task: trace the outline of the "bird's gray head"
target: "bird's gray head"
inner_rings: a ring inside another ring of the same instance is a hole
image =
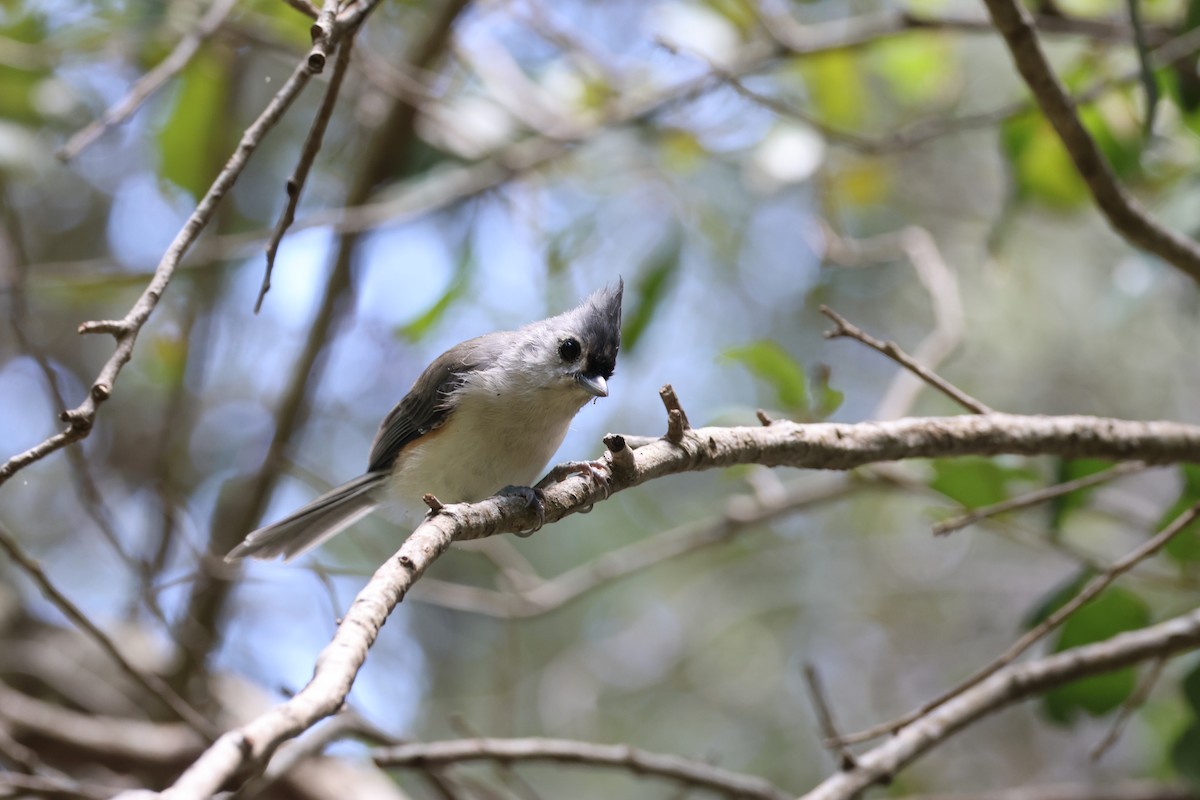
[[[502,374],[509,390],[550,390],[566,399],[574,396],[580,406],[589,397],[607,396],[607,382],[614,372],[619,347],[623,280],[615,286],[596,291],[575,308],[550,318],[531,323],[510,334],[516,346],[505,347],[494,364],[484,368],[484,373]],[[517,382],[526,384],[518,389]]]
[[[607,382],[614,372],[620,343],[621,307],[624,281],[619,279],[617,285],[596,291],[575,308],[562,314],[528,326],[538,341],[536,358],[546,361],[563,386],[573,384],[588,394],[597,397],[607,396]]]

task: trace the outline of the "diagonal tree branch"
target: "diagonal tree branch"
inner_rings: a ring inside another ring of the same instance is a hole
[[[1159,552],[1168,542],[1200,517],[1200,504],[1195,504],[1179,515],[1157,534],[1129,552],[1087,583],[1078,593],[1034,627],[1027,631],[995,659],[952,688],[903,717],[842,738],[843,743],[860,742],[896,731],[984,680],[1015,660],[1037,642],[1060,625],[1083,606],[1092,600],[1120,577],[1142,562]]]
[[[616,767],[640,775],[651,775],[675,780],[684,785],[733,797],[757,800],[791,800],[794,796],[760,778],[733,772],[702,762],[671,755],[652,753],[626,745],[606,745],[582,741],[533,737],[513,739],[479,738],[405,744],[373,750],[371,755],[376,764],[383,767],[421,768],[433,764],[454,764],[467,761],[492,760],[507,764],[518,761],[547,762]]]
[[[195,28],[182,38],[171,53],[137,81],[123,99],[105,111],[102,116],[76,133],[58,150],[57,155],[62,161],[70,161],[76,157],[110,128],[122,123],[132,116],[142,104],[169,80],[183,70],[199,50],[200,46],[218,30],[239,0],[214,0],[208,11]]]
[[[67,428],[26,451],[9,458],[0,468],[0,485],[22,468],[88,435],[92,427],[99,405],[111,397],[116,380],[125,364],[130,360],[140,330],[153,312],[182,258],[212,218],[222,198],[234,184],[251,156],[264,137],[278,121],[312,76],[305,65],[301,62],[255,121],[245,130],[239,145],[164,254],[148,285],[123,319],[82,323],[79,333],[110,333],[116,340],[116,348],[102,368],[84,401],[77,407],[63,412],[62,419],[69,424]]]
[[[1158,625],[1119,635],[1103,642],[1070,649],[1023,664],[1009,666],[898,732],[894,737],[857,757],[855,768],[835,774],[803,796],[801,800],[850,800],[872,785],[884,783],[917,758],[972,722],[998,709],[1076,679],[1112,671],[1143,661],[1168,657],[1200,647],[1200,611],[1193,611]]]
[[[1119,183],[1112,169],[1075,111],[1074,103],[1055,74],[1039,41],[1029,12],[1015,0],[984,0],[996,28],[1003,36],[1018,70],[1029,87],[1040,108],[1061,139],[1072,160],[1109,224],[1129,242],[1163,259],[1200,282],[1200,243],[1162,225]]]
[[[0,525],[0,549],[4,550],[12,561],[26,573],[44,595],[78,628],[93,641],[120,667],[123,672],[151,696],[158,699],[178,717],[203,736],[211,741],[217,731],[208,720],[190,705],[156,674],[141,670],[128,660],[111,639],[76,605],[53,584],[37,562],[24,552],[16,540],[4,527]]]
[[[279,246],[287,230],[294,221],[295,213],[309,172],[322,145],[325,132],[333,113],[350,60],[356,31],[351,31],[339,46],[337,60],[323,99],[304,144],[296,168],[286,182],[287,203],[277,222],[266,248],[266,265],[260,291],[254,307],[255,313],[259,312],[265,297],[270,288],[270,282]]]
[[[1054,454],[1166,461],[1194,461],[1200,453],[1200,427],[1166,422],[1135,422],[1087,417],[1028,417],[993,414],[944,418],[906,419],[883,423],[805,425],[781,421],[759,428],[688,428],[678,431],[678,441],[609,435],[603,460],[611,476],[610,486],[600,487],[591,476],[575,475],[544,489],[544,522],[551,523],[603,501],[611,494],[670,474],[750,463],[823,469],[846,469],[867,463],[917,457],[1001,454]],[[333,638],[318,657],[312,680],[292,698],[234,731],[225,734],[181,776],[169,794],[174,799],[208,797],[245,769],[263,766],[278,746],[341,708],[374,640],[391,612],[431,564],[455,542],[532,528],[539,515],[521,498],[494,497],[479,503],[441,506],[410,534],[397,553],[378,569],[348,609]],[[1200,615],[1195,634],[1200,638]]]
[[[292,440],[307,419],[309,395],[318,384],[323,367],[322,357],[348,309],[352,308],[352,268],[359,237],[356,232],[345,232],[338,238],[321,301],[292,374],[277,406],[275,431],[264,460],[264,467],[247,485],[243,493],[213,527],[208,548],[210,554],[201,562],[201,575],[192,587],[177,628],[178,638],[184,645],[172,675],[174,684],[181,687],[200,670],[219,637],[218,622],[238,573],[229,569],[219,558],[255,525],[279,478],[279,467]],[[346,200],[355,206],[366,202],[396,152],[406,152],[415,133],[415,107],[395,99],[385,120],[373,132]],[[431,65],[442,53],[455,21],[467,5],[466,0],[447,0],[429,22],[429,29],[418,38],[410,62],[423,69]]]

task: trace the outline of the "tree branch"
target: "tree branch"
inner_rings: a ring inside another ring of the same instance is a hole
[[[1132,244],[1161,258],[1200,282],[1200,246],[1193,240],[1163,226],[1131,195],[1122,187],[1102,153],[1076,113],[1074,104],[1054,72],[1040,44],[1029,12],[1015,0],[984,0],[996,28],[1003,36],[1018,70],[1029,87],[1043,113],[1057,133],[1101,211],[1113,228]]]
[[[38,563],[26,554],[15,538],[0,524],[0,549],[4,550],[12,561],[25,572],[52,604],[56,607],[78,628],[91,639],[138,685],[196,731],[210,740],[216,736],[216,730],[212,724],[181,697],[156,674],[143,671],[131,663],[108,636],[50,581]]]
[[[869,787],[887,781],[914,760],[972,722],[998,709],[1076,679],[1115,670],[1146,660],[1176,655],[1200,646],[1200,609],[1154,626],[1122,634],[1102,642],[1071,649],[1020,665],[1010,665],[896,733],[891,739],[860,755],[854,768],[835,774],[804,795],[801,800],[850,800]]]
[[[1089,417],[1028,417],[993,414],[945,418],[909,419],[880,423],[805,425],[780,420],[761,428],[704,428],[683,430],[679,442],[612,435],[606,437],[610,484],[601,488],[591,476],[574,475],[544,489],[544,522],[550,523],[599,503],[616,492],[670,474],[750,463],[823,469],[847,469],[868,463],[916,457],[1052,453],[1077,457],[1139,458],[1150,461],[1188,461],[1200,458],[1200,428],[1171,422],[1130,422]],[[539,515],[521,498],[497,496],[478,503],[445,505],[425,519],[406,540],[397,553],[376,571],[348,610],[329,645],[318,656],[312,680],[292,698],[236,730],[223,735],[176,783],[171,798],[208,797],[245,768],[262,765],[280,744],[340,709],[386,618],[424,572],[454,542],[532,528]]]
[[[182,38],[171,53],[137,81],[123,99],[106,110],[100,118],[92,122],[72,136],[56,153],[63,162],[72,160],[110,128],[127,120],[143,103],[169,80],[183,70],[199,50],[200,46],[217,31],[236,4],[238,0],[214,0],[208,12],[192,30]]]
[[[110,397],[119,373],[130,359],[139,332],[156,307],[183,256],[212,218],[220,201],[235,182],[258,145],[279,120],[312,75],[302,62],[259,116],[245,131],[237,148],[164,254],[148,285],[125,317],[118,321],[91,322],[80,325],[80,333],[110,332],[116,339],[116,349],[104,365],[83,402],[78,407],[63,412],[62,419],[69,424],[66,429],[0,465],[0,486],[21,469],[61,448],[86,437],[92,428],[99,405]]]
[[[652,775],[675,780],[685,785],[704,789],[733,797],[760,800],[793,800],[794,794],[781,790],[763,779],[718,768],[709,764],[672,755],[652,753],[626,745],[608,745],[571,740],[531,737],[514,739],[480,738],[406,744],[373,750],[372,758],[378,766],[415,768],[477,760],[491,760],[507,763],[518,761],[535,761],[615,767],[639,775]]]

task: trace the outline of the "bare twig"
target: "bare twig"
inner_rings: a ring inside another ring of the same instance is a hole
[[[905,766],[961,729],[994,710],[1080,678],[1112,671],[1146,660],[1165,658],[1200,647],[1200,611],[1193,611],[1163,623],[1116,636],[1103,642],[1070,649],[1019,665],[1010,665],[941,706],[925,714],[891,738],[857,757],[857,764],[853,769],[835,774],[803,796],[801,800],[850,800],[869,787],[886,781]]]
[[[1196,504],[1178,516],[1160,532],[1115,562],[1103,573],[1094,577],[1072,598],[1019,638],[997,658],[954,687],[902,717],[844,737],[840,740],[846,744],[864,741],[898,731],[990,677],[1012,662],[1034,644],[1055,629],[1080,608],[1093,599],[1121,576],[1141,562],[1157,553],[1176,535],[1200,516],[1200,504]]]
[[[312,47],[307,58],[309,69],[314,73],[321,73],[324,68],[328,55],[335,45],[334,40],[334,27],[341,0],[323,0],[322,6],[310,30],[312,41]]]
[[[99,405],[110,397],[119,373],[131,357],[138,333],[156,307],[183,256],[211,219],[223,195],[231,188],[252,154],[270,129],[275,125],[310,78],[306,66],[300,64],[258,117],[245,131],[239,145],[164,254],[149,283],[125,317],[116,323],[84,323],[80,332],[110,332],[117,338],[117,348],[102,368],[83,403],[73,409],[63,412],[62,419],[69,427],[26,451],[9,458],[0,468],[0,485],[21,469],[70,444],[86,437],[92,428]]]
[[[250,480],[238,508],[211,532],[208,551],[215,556],[202,562],[203,572],[192,588],[176,634],[183,647],[173,675],[178,685],[184,685],[190,675],[203,668],[205,657],[219,639],[218,621],[236,575],[217,560],[255,525],[278,479],[278,468],[293,436],[302,428],[308,414],[307,399],[318,382],[323,365],[322,356],[348,309],[353,308],[352,263],[358,237],[353,232],[339,236],[316,314],[310,324],[305,342],[277,406],[275,431],[264,459],[264,468]],[[376,128],[361,158],[358,173],[348,191],[347,202],[357,205],[366,202],[394,152],[403,152],[414,133],[414,108],[395,100],[386,119]],[[433,62],[443,50],[456,19],[466,5],[465,0],[449,0],[438,8],[425,34],[417,39],[411,61],[422,68]]]
[[[288,5],[296,10],[315,20],[320,12],[312,3],[307,0],[282,0]]]
[[[1054,72],[1040,44],[1029,12],[1015,0],[984,0],[996,28],[1003,36],[1018,70],[1029,87],[1042,111],[1060,138],[1102,213],[1113,228],[1132,244],[1161,258],[1200,282],[1200,246],[1193,240],[1160,224],[1118,181],[1110,165],[1076,113],[1072,101]]]
[[[1119,739],[1128,722],[1134,713],[1143,706],[1161,676],[1168,659],[1164,656],[1152,662],[1137,687],[1122,704],[1106,735],[1088,754],[1093,762],[1100,760],[1103,756]]]
[[[826,338],[850,337],[876,350],[900,364],[927,383],[967,409],[977,414],[988,414],[995,413],[992,409],[923,366],[898,347],[896,343],[891,341],[883,342],[868,334],[823,304],[819,310],[837,325],[836,329],[825,333]]]
[[[0,796],[10,796],[10,791],[18,797],[35,796],[79,798],[83,800],[109,800],[120,790],[80,782],[63,776],[29,775],[8,771],[0,772]]]
[[[1200,800],[1200,790],[1192,786],[1151,781],[1105,781],[1101,783],[1066,783],[1020,786],[988,792],[923,794],[905,795],[905,800]]]
[[[861,483],[851,478],[841,477],[815,486],[810,481],[797,481],[778,496],[767,499],[742,496],[732,498],[718,518],[687,524],[611,551],[549,579],[542,580],[530,587],[503,592],[456,584],[425,578],[417,587],[412,599],[458,610],[503,618],[540,616],[560,608],[597,589],[655,566],[728,541],[739,534],[774,520],[844,498],[861,488],[887,485],[874,482]]]
[[[213,35],[233,9],[238,0],[214,0],[208,12],[179,42],[169,55],[137,81],[123,99],[106,110],[102,116],[73,135],[57,152],[58,157],[65,162],[74,158],[110,128],[127,120],[149,97],[169,80],[185,68],[205,41]]]
[[[933,527],[933,534],[938,535],[945,535],[969,526],[983,519],[1003,513],[1036,505],[1066,494],[1113,480],[1119,477],[1144,471],[1149,466],[1141,462],[1133,461],[1120,463],[1107,470],[1026,493],[994,504],[973,509],[967,513],[938,522]]]
[[[312,680],[292,698],[236,730],[225,734],[177,780],[172,800],[209,796],[241,769],[262,763],[278,746],[340,708],[384,621],[433,561],[454,542],[526,530],[539,521],[551,523],[592,506],[619,491],[670,474],[749,463],[845,469],[876,461],[943,455],[1056,452],[1060,455],[1194,461],[1200,451],[1200,427],[1164,422],[1128,422],[1081,417],[1052,418],[994,414],[849,425],[829,423],[805,424],[778,421],[768,427],[726,428],[710,427],[686,430],[679,443],[653,438],[630,450],[634,437],[620,437],[633,461],[627,469],[611,470],[612,480],[601,488],[589,475],[572,475],[544,489],[541,515],[520,497],[499,496],[474,504],[451,504],[426,517],[393,556],[375,572],[344,616],[333,638],[318,658]],[[1184,525],[1196,515],[1194,509],[1149,543],[1162,547],[1171,528]],[[1145,546],[1122,561],[1130,569]],[[616,437],[610,436],[605,460],[611,459]],[[1200,639],[1200,615],[1195,634]]]
[[[652,753],[625,745],[606,745],[580,741],[542,738],[504,739],[475,738],[401,745],[373,750],[372,758],[379,766],[417,768],[435,764],[459,763],[472,760],[523,761],[544,761],[620,768],[638,774],[654,775],[729,796],[765,800],[789,800],[795,796],[760,778],[724,770],[703,762],[686,759],[678,756]]]
[[[29,272],[17,221],[10,203],[0,203],[0,212],[3,216],[11,259],[14,264],[14,274],[7,289],[10,308],[9,323],[18,349],[31,357],[41,373],[47,390],[53,399],[55,414],[67,407],[54,370],[46,353],[26,330],[31,318],[26,289]],[[69,462],[75,482],[86,509],[103,537],[123,563],[135,571],[138,565],[122,544],[113,523],[113,518],[86,460],[78,450],[71,449]],[[0,252],[0,261],[5,255]]]
[[[136,683],[157,699],[200,734],[211,740],[218,734],[213,725],[155,674],[141,670],[129,662],[108,636],[50,581],[38,563],[26,553],[9,531],[0,524],[0,546],[14,563],[35,583],[48,600],[90,638]]]
[[[309,172],[322,145],[324,135],[336,104],[351,56],[356,31],[349,31],[338,46],[338,56],[321,104],[308,133],[295,169],[286,182],[287,201],[266,248],[266,262],[263,279],[254,308],[255,313],[259,312],[265,297],[270,288],[270,282],[279,246],[287,230],[294,221],[294,216]]]
[[[822,736],[827,746],[838,761],[839,768],[843,770],[851,769],[856,765],[853,753],[841,742],[833,714],[818,673],[814,665],[805,662],[803,671],[809,691],[810,698],[817,715]]]
[[[62,743],[77,751],[82,751],[100,760],[146,760],[162,764],[180,763],[199,754],[207,742],[184,722],[157,722],[80,712],[31,697],[0,682],[0,719],[8,723],[16,734],[25,734]]]

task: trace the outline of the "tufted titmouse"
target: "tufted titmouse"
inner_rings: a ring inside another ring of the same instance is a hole
[[[327,492],[284,519],[254,531],[225,557],[228,562],[244,557],[270,558],[280,555],[291,558],[319,544],[360,519],[390,497],[407,509],[419,508],[426,492],[445,502],[476,502],[507,486],[527,486],[540,473],[563,440],[572,419],[589,399],[607,396],[607,381],[614,371],[619,344],[623,281],[594,293],[573,310],[511,331],[490,333],[456,345],[434,360],[417,379],[407,395],[388,413],[375,436],[366,473]]]

